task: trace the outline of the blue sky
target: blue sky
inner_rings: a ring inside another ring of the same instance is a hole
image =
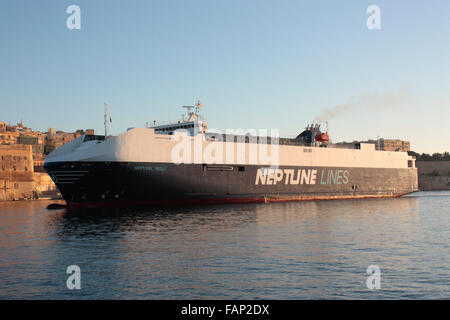
[[[202,112],[211,128],[224,130],[228,128],[279,128],[282,136],[294,136],[326,110],[345,104],[344,111],[329,119],[331,137],[336,141],[384,137],[410,140],[414,150],[421,152],[442,152],[450,149],[450,1],[422,1],[412,0],[383,1],[343,0],[339,1],[205,0],[123,1],[1,0],[0,5],[0,120],[16,123],[22,118],[27,126],[44,131],[49,127],[70,131],[80,128],[94,128],[98,133],[103,131],[103,103],[108,102],[113,121],[111,129],[115,135],[133,126],[143,126],[146,121],[178,119],[182,111],[180,106],[195,103],[199,98],[204,106]],[[66,28],[67,8],[71,3],[81,7],[81,30],[70,30]],[[366,8],[373,3],[381,8],[381,30],[368,30]]]

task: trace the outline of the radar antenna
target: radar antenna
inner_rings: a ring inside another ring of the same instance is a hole
[[[187,109],[188,114],[191,115],[192,114],[191,110],[195,108],[194,106],[182,106],[182,107]]]
[[[196,106],[182,106],[182,107],[187,109],[189,117],[190,116],[194,115],[197,116],[199,115],[199,108],[204,106],[199,102],[201,101],[199,101],[194,105]],[[190,110],[194,109],[194,111],[193,112]]]

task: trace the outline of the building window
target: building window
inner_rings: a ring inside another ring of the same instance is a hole
[[[18,183],[14,183],[14,189],[19,189],[19,184]]]

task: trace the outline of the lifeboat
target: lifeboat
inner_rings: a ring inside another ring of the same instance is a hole
[[[327,142],[329,141],[329,137],[327,133],[321,133],[323,134],[319,134],[315,136],[315,141],[320,142]]]

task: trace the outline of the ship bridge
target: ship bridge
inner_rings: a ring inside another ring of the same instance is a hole
[[[182,106],[187,109],[187,114],[182,114],[182,119],[177,121],[163,122],[159,122],[154,121],[152,126],[148,127],[154,129],[156,134],[162,134],[173,135],[174,132],[178,130],[183,130],[188,132],[192,136],[205,133],[207,129],[207,124],[205,120],[201,117],[199,113],[199,109],[201,105],[199,101],[195,106]]]

